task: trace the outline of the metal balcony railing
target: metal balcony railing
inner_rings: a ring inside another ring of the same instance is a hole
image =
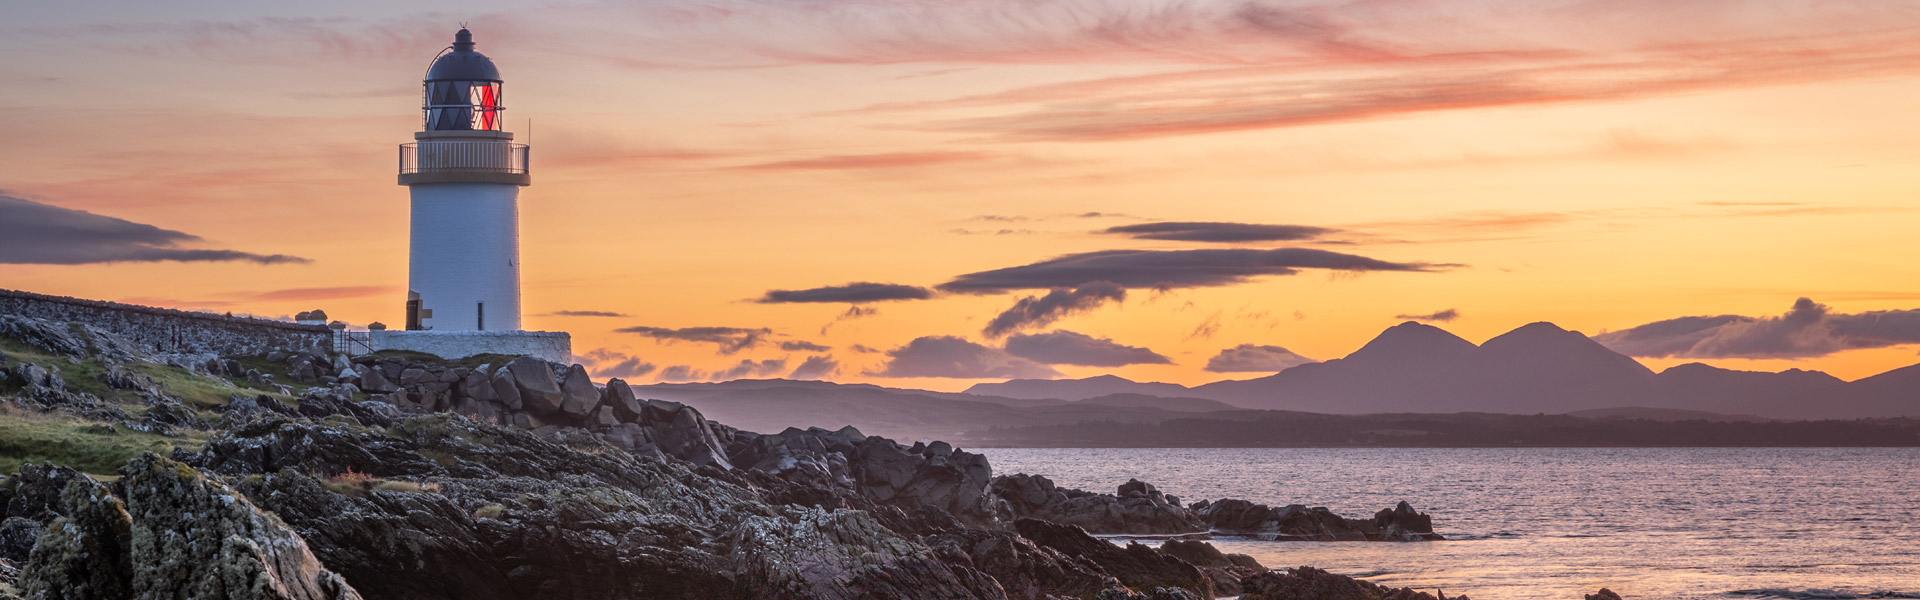
[[[457,140],[453,141],[426,141],[399,145],[399,173],[403,175],[413,174],[460,171],[517,174],[528,174],[530,162],[530,150],[528,145],[489,140]]]

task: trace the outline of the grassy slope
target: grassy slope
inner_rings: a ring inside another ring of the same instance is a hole
[[[175,447],[197,448],[211,433],[204,431],[183,431],[179,438],[124,430],[108,433],[96,423],[61,413],[31,411],[0,405],[0,473],[13,473],[22,462],[51,462],[98,474],[109,474],[122,463],[147,450],[165,454]],[[19,362],[31,362],[48,368],[57,367],[69,390],[96,395],[134,415],[144,415],[147,410],[135,392],[110,389],[100,378],[108,368],[93,358],[73,362],[66,357],[50,355],[13,339],[0,338],[0,351],[6,355],[0,364],[9,374]],[[292,404],[295,397],[279,394],[238,379],[225,378],[231,387],[216,379],[171,366],[138,362],[127,365],[132,369],[146,375],[211,422],[219,417],[210,408],[225,404],[234,393],[265,394]],[[246,361],[249,367],[273,373],[277,381],[291,381],[285,365],[259,360]],[[13,395],[19,391],[11,382],[11,375],[0,376],[0,395]]]

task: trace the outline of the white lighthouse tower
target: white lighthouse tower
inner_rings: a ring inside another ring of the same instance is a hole
[[[570,347],[565,333],[521,332],[521,316],[518,199],[520,188],[530,185],[529,145],[513,143],[513,134],[504,130],[504,82],[492,60],[475,50],[471,32],[463,28],[428,68],[423,84],[423,125],[412,143],[400,145],[398,183],[409,187],[411,200],[409,278],[404,332],[383,333],[384,347],[422,351],[453,358],[482,353],[529,354],[566,361],[567,352],[553,347],[555,339]]]

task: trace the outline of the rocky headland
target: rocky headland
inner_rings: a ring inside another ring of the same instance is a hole
[[[1308,568],[1272,571],[1243,555],[1224,554],[1203,540],[1213,534],[1284,540],[1414,541],[1436,539],[1429,519],[1406,504],[1354,520],[1299,505],[1277,508],[1227,498],[1188,503],[1137,480],[1105,493],[1060,488],[1041,476],[994,475],[986,457],[939,442],[904,444],[848,428],[751,432],[708,421],[694,406],[639,398],[618,378],[597,386],[584,368],[521,357],[480,357],[457,362],[405,355],[341,356],[310,348],[274,349],[258,356],[163,353],[94,328],[17,316],[0,316],[0,424],[9,427],[0,451],[19,465],[0,485],[0,596],[37,600],[130,598],[445,599],[578,598],[981,598],[985,599],[1428,598],[1423,593],[1385,588]],[[1162,545],[1116,544],[1098,534],[1175,536]]]

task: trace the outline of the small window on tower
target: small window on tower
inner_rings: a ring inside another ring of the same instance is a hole
[[[473,328],[482,331],[487,331],[487,303],[483,302],[475,302],[473,306],[474,321]]]

